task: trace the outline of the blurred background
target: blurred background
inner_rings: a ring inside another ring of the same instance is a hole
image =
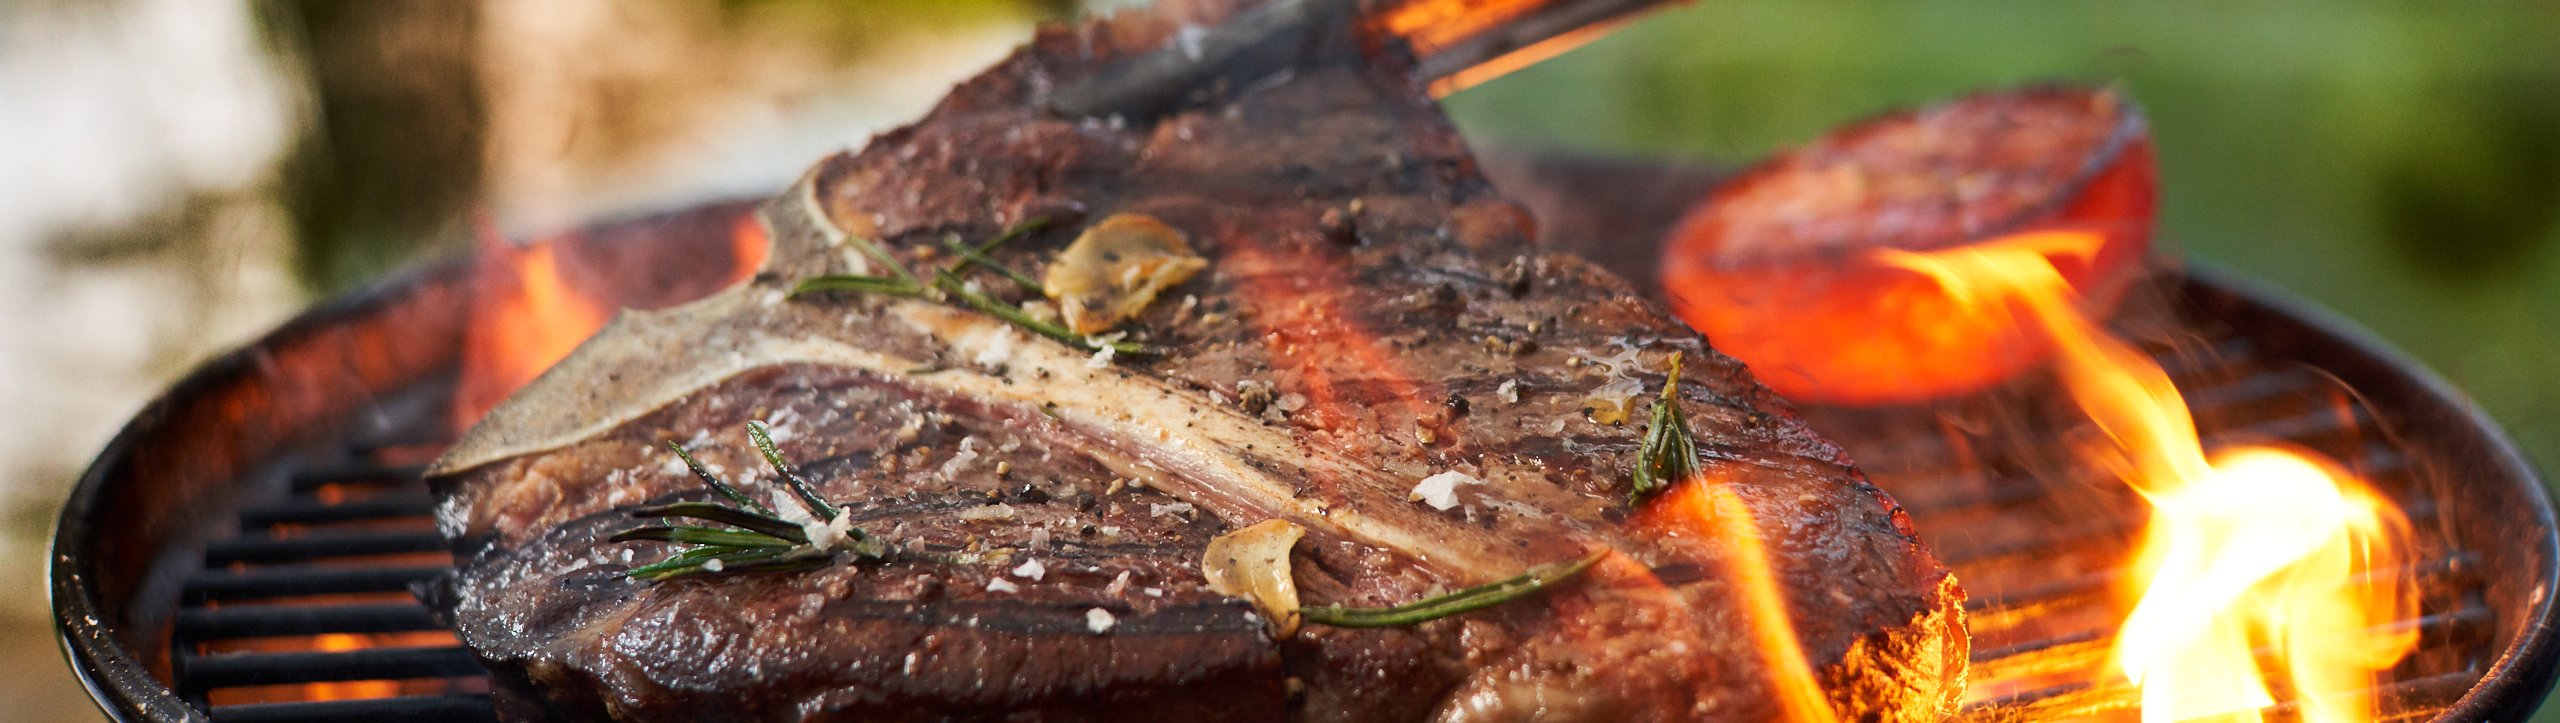
[[[176,376],[310,304],[421,260],[466,251],[476,227],[526,235],[602,217],[779,190],[809,161],[918,115],[951,83],[1001,56],[1037,22],[1127,2],[1059,0],[454,0],[412,1],[18,0],[0,8],[0,398],[19,406],[0,420],[0,646],[0,708],[29,720],[85,720],[97,716],[56,653],[41,580],[45,539],[64,490],[118,426]],[[2364,324],[2466,389],[2548,469],[2560,461],[2560,48],[2560,3],[2393,3],[2329,0],[2274,3],[1818,0],[1704,0],[1644,20],[1581,50],[1452,96],[1446,103],[1475,143],[1675,157],[1734,167],[1845,121],[1978,88],[2052,79],[2124,83],[2152,116],[2163,166],[2162,245],[2270,281]]]

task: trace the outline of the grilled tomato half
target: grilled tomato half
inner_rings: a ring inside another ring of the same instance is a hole
[[[1682,316],[1720,349],[1745,361],[1765,384],[1797,401],[1860,406],[1915,402],[1983,389],[2037,365],[2049,354],[2051,342],[2009,313],[1993,313],[1888,258],[1895,251],[1927,253],[2053,231],[2084,235],[2090,243],[2047,257],[2069,286],[2082,314],[2103,319],[2139,274],[2150,243],[2156,200],[2156,166],[2146,119],[2118,89],[2037,87],[1985,93],[1858,123],[1779,155],[1725,183],[1685,215],[1664,245],[1662,281]]]

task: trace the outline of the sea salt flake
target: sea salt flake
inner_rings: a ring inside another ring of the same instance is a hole
[[[981,454],[976,449],[980,446],[976,436],[964,437],[956,451],[937,471],[943,479],[952,479],[980,458]]]
[[[1203,43],[1208,34],[1208,30],[1202,26],[1194,24],[1185,24],[1176,30],[1174,39],[1176,45],[1188,60],[1197,62],[1202,59],[1204,51]]]
[[[1009,593],[1019,592],[1020,588],[1010,581],[1002,578],[993,578],[986,584],[986,590],[990,592]]]
[[[1019,337],[1011,326],[987,326],[964,340],[970,345],[978,348],[971,358],[979,366],[992,367],[1004,364],[1012,359],[1016,351]]]
[[[1027,559],[1022,564],[1016,567],[1011,571],[1013,575],[1035,581],[1043,579],[1046,569],[1044,565],[1036,559]]]
[[[970,508],[959,512],[955,516],[964,520],[980,521],[987,520],[1012,519],[1017,515],[1015,508],[1003,503],[997,503]]]
[[[1086,621],[1088,630],[1097,634],[1105,633],[1116,625],[1116,618],[1108,611],[1098,607],[1089,609],[1086,613]]]
[[[778,443],[787,443],[798,437],[800,431],[796,424],[801,421],[794,409],[784,408],[762,421],[768,429],[769,438]]]
[[[1194,506],[1186,502],[1176,502],[1165,504],[1150,504],[1150,511],[1152,516],[1161,517],[1169,515],[1188,515],[1197,511]]]
[[[850,538],[852,530],[852,519],[849,513],[841,511],[831,520],[823,522],[812,519],[800,523],[804,536],[809,540],[810,549],[824,551],[833,550],[844,544]]]
[[[1420,501],[1438,510],[1449,510],[1458,505],[1456,491],[1457,485],[1481,485],[1483,481],[1463,472],[1452,470],[1441,472],[1424,478],[1418,482],[1411,492],[1410,499]]]

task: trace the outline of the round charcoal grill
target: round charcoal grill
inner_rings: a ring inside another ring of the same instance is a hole
[[[449,564],[417,471],[446,445],[470,264],[446,262],[313,309],[257,342],[199,368],[135,418],[88,469],[63,510],[53,550],[50,585],[63,644],[75,669],[110,716],[130,721],[492,720],[486,676],[421,597]],[[2420,618],[2421,650],[2385,676],[2381,693],[2391,720],[2516,721],[2538,705],[2554,677],[2555,535],[2550,502],[2537,477],[2499,430],[2435,377],[2333,319],[2215,275],[2164,273],[2157,285],[2159,350],[2213,438],[2280,439],[2346,460],[2409,511],[2422,538],[2414,565],[2424,593]],[[2054,470],[2067,431],[2001,417],[2015,405],[1988,398],[1924,410],[1806,410],[1816,426],[1839,439],[1895,494],[1971,591],[1976,695],[1963,716],[1971,720],[2039,720],[2127,708],[2126,691],[2082,682],[2105,659],[2109,592],[2141,519],[2138,508]],[[1553,237],[1656,238],[1658,213],[1573,214],[1558,201],[1607,200],[1584,209],[1697,197],[1665,193],[1659,173],[1611,174],[1612,184],[1539,172],[1496,179],[1539,211]],[[590,235],[636,245],[722,244],[741,207],[723,204],[598,228]],[[1620,270],[1642,273],[1651,249],[1579,248]]]

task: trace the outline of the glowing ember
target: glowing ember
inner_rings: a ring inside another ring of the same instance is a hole
[[[386,680],[313,683],[305,686],[303,700],[318,701],[384,698],[400,694],[399,682]],[[348,634],[323,634],[314,637],[312,649],[322,652],[347,652],[375,647],[363,636]]]
[[[2163,369],[2080,313],[2072,286],[2048,259],[2096,253],[2104,239],[2087,233],[2042,231],[1937,252],[1878,251],[1879,261],[1923,274],[1978,311],[2021,317],[2022,326],[2051,338],[2057,371],[2071,397],[2111,441],[2097,462],[2108,466],[2151,503],[2153,513],[2140,550],[2139,600],[2118,634],[2115,670],[2139,686],[2145,722],[2204,719],[2254,721],[2277,700],[2261,670],[2262,646],[2300,702],[2300,716],[2308,721],[2363,721],[2372,718],[2374,702],[2358,692],[2415,646],[2415,630],[2385,625],[2414,611],[2413,590],[2396,558],[2407,524],[2398,511],[2358,482],[2301,453],[2264,447],[2232,449],[2208,458],[2184,402]]]

